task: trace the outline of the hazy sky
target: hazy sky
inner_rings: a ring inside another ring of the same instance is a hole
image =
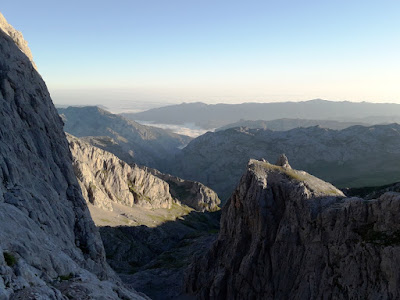
[[[22,31],[32,50],[36,63],[50,90],[56,103],[99,101],[123,101],[179,102],[183,101],[224,102],[302,100],[317,98],[336,100],[387,102],[400,102],[400,1],[343,1],[339,0],[299,1],[261,1],[179,0],[105,1],[101,0],[31,1],[5,1],[1,6],[2,13],[15,28]]]

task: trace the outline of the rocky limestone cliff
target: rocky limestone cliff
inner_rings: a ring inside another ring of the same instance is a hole
[[[104,249],[97,229],[92,221],[72,168],[71,156],[63,129],[63,124],[53,105],[45,84],[27,56],[20,49],[22,45],[26,45],[12,28],[1,17],[0,42],[0,299],[100,299],[141,298],[137,293],[123,289],[113,272],[106,263]]]
[[[219,210],[219,206],[221,202],[216,193],[211,189],[199,182],[194,181],[186,180],[167,174],[162,173],[157,170],[145,167],[141,167],[161,179],[168,183],[170,188],[170,191],[173,197],[177,199],[182,203],[197,210],[202,212],[207,211],[214,211]]]
[[[170,208],[173,203],[183,204],[199,211],[214,211],[219,209],[220,200],[215,192],[207,187],[198,182],[188,181],[169,175],[147,167],[140,167],[134,164],[129,165],[112,154],[108,152],[93,146],[80,139],[67,134],[70,148],[73,158],[74,171],[77,177],[85,199],[89,203],[107,210],[113,210],[112,203],[119,203],[129,207],[138,206],[146,208]]]
[[[277,166],[264,162],[251,160],[245,173],[235,191],[223,209],[219,237],[207,254],[191,265],[186,277],[186,291],[200,299],[400,299],[400,274],[398,267],[400,256],[400,194],[391,192],[384,194],[378,199],[368,201],[358,198],[345,198],[341,192],[332,186],[306,173]]]
[[[110,153],[90,145],[70,135],[67,135],[71,152],[73,156],[73,162],[74,170],[83,193],[84,198],[87,202],[103,209],[112,210],[112,203],[119,203],[131,207],[135,205],[150,208],[170,208],[174,200],[169,191],[169,185],[164,181],[135,165],[129,165]]]

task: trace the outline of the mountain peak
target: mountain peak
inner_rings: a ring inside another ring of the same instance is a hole
[[[304,172],[288,169],[261,161],[251,160],[248,168],[236,189],[222,210],[221,227],[218,238],[206,255],[199,256],[186,273],[185,290],[198,299],[318,299],[322,297],[335,299],[352,298],[371,298],[371,295],[381,295],[384,299],[400,298],[398,283],[388,284],[398,273],[396,261],[399,257],[399,244],[397,234],[399,227],[396,221],[399,217],[400,193],[383,194],[378,200],[365,201],[359,198],[344,198],[342,193],[331,185]],[[382,257],[388,260],[382,265]],[[368,286],[365,282],[375,283]]]
[[[289,164],[286,156],[283,153],[279,158],[276,165],[270,163],[264,160],[259,161],[251,158],[248,164],[248,173],[250,174],[262,182],[265,186],[269,185],[279,185],[285,182],[286,189],[293,190],[298,190],[298,188],[303,189],[303,187],[307,190],[307,194],[320,197],[326,197],[331,196],[340,197],[344,197],[344,195],[341,191],[331,184],[320,179],[304,171],[292,169]],[[263,179],[269,179],[266,181]]]
[[[37,69],[36,65],[33,60],[33,56],[29,47],[28,48],[28,43],[24,38],[21,32],[15,29],[13,26],[8,23],[4,16],[0,13],[0,29],[6,33],[14,42],[23,53],[28,57],[35,69]]]
[[[291,167],[288,161],[288,159],[285,154],[281,154],[277,161],[276,165],[279,166],[286,168],[291,169]]]

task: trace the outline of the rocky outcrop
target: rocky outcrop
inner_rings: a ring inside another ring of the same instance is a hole
[[[44,82],[28,58],[15,43],[15,38],[19,47],[24,44],[18,37],[17,33],[2,18],[0,34],[0,299],[97,299],[101,298],[114,299],[126,298],[141,299],[139,295],[122,287],[114,273],[106,263],[104,249],[97,229],[92,221],[72,168],[71,156],[63,129],[63,124],[54,107]]]
[[[170,163],[170,168],[165,172],[190,180],[198,181],[215,190],[223,202],[229,198],[237,183],[240,179],[249,159],[254,158],[259,159],[264,158],[271,161],[284,152],[289,158],[291,166],[296,169],[304,170],[341,188],[350,187],[378,186],[400,181],[400,125],[396,124],[378,125],[369,127],[355,126],[339,131],[317,127],[301,128],[281,132],[261,129],[236,128],[217,132],[209,132],[191,141]]]
[[[221,226],[219,237],[207,254],[191,265],[186,278],[186,290],[200,299],[398,299],[400,295],[400,274],[397,267],[400,261],[400,194],[391,192],[382,195],[379,199],[366,201],[359,198],[345,198],[341,192],[332,186],[304,172],[287,169],[259,161],[251,160],[245,173],[235,191],[222,211]]]
[[[197,182],[188,181],[166,174],[164,174],[156,170],[134,164],[129,165],[111,153],[90,145],[82,140],[67,134],[70,149],[73,156],[73,161],[74,171],[82,190],[85,200],[89,203],[100,208],[113,211],[112,203],[118,203],[129,207],[138,206],[146,208],[170,208],[173,203],[186,205],[198,211],[214,211],[219,209],[220,200],[215,192],[202,184]]]
[[[282,154],[278,159],[276,165],[278,166],[282,166],[280,167],[291,169],[291,167],[288,161],[288,159],[285,154]]]
[[[141,167],[155,176],[161,179],[169,184],[170,191],[173,197],[177,199],[182,203],[197,210],[202,212],[207,211],[214,211],[219,210],[219,206],[221,202],[216,193],[211,189],[199,182],[194,181],[186,180],[167,174],[162,173],[157,170],[145,167]]]
[[[190,137],[176,134],[156,127],[146,126],[111,113],[98,107],[71,107],[58,109],[65,123],[64,130],[69,133],[77,137],[94,137],[86,141],[95,143],[94,145],[112,153],[128,163],[134,163],[159,169],[164,167],[168,161],[178,152],[180,148],[186,145],[191,139]]]
[[[103,209],[112,210],[112,203],[119,203],[131,207],[135,205],[150,208],[170,208],[174,200],[169,191],[169,185],[164,181],[135,165],[129,165],[110,153],[90,145],[70,135],[67,135],[71,152],[73,156],[73,162],[74,170],[83,193],[84,198],[87,202]]]
[[[0,14],[0,29],[9,36],[11,37],[14,42],[23,53],[28,57],[35,69],[37,68],[33,60],[33,56],[29,47],[28,48],[28,43],[24,38],[21,32],[15,29],[14,28],[14,27],[10,25],[1,13]]]

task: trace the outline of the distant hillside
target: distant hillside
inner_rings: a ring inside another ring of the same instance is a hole
[[[93,144],[103,149],[112,152],[129,163],[133,162],[152,167],[159,167],[163,165],[165,160],[172,156],[190,141],[190,137],[176,134],[162,129],[149,126],[145,126],[108,112],[98,107],[70,107],[66,108],[59,108],[58,111],[62,117],[65,124],[64,129],[67,132],[78,137],[92,137],[85,140],[89,142],[97,141]],[[111,151],[116,148],[119,151]]]
[[[268,121],[262,120],[250,121],[252,120],[241,120],[237,122],[226,125],[222,127],[216,129],[216,131],[226,130],[227,129],[241,127],[246,127],[252,129],[269,129],[275,131],[284,131],[289,130],[300,127],[306,127],[319,126],[323,128],[333,129],[337,130],[341,130],[352,126],[359,125],[367,126],[372,124],[363,123],[359,122],[342,122],[331,120],[319,120],[297,119],[290,119],[286,118],[284,119],[280,119]]]
[[[298,128],[287,131],[276,131],[257,129],[236,128],[214,133],[210,132],[193,140],[182,151],[171,164],[169,172],[184,178],[199,181],[215,190],[223,201],[231,194],[250,158],[273,160],[281,153],[286,153],[294,168],[301,169],[341,187],[377,186],[400,181],[400,125],[396,124],[390,125],[375,125],[370,127],[354,126],[340,131],[320,128],[321,127]]]
[[[332,120],[351,122],[374,123],[372,124],[384,123],[400,122],[400,104],[369,103],[365,102],[358,103],[345,101],[341,102],[317,100],[297,102],[261,103],[223,104],[185,103],[152,109],[144,112],[122,114],[127,118],[133,120],[152,121],[157,123],[172,124],[179,124],[192,123],[205,129],[218,128],[237,121],[241,119],[250,120],[272,120],[284,118],[288,118]]]

